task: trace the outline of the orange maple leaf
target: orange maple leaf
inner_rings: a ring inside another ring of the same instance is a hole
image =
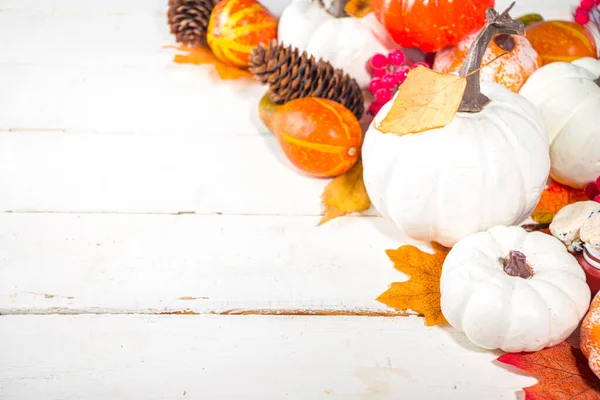
[[[325,213],[319,224],[319,226],[333,219],[350,213],[363,211],[369,209],[371,203],[366,190],[363,179],[363,169],[362,162],[360,159],[352,168],[345,173],[334,178],[325,188],[322,194],[322,201],[325,207]]]
[[[403,282],[394,282],[387,291],[380,295],[377,300],[393,308],[400,310],[410,309],[419,313],[425,317],[425,325],[430,326],[446,323],[446,320],[442,313],[440,303],[440,280],[443,263],[450,249],[433,242],[434,255],[424,252],[413,246],[408,245],[402,246],[395,250],[386,250],[387,255],[394,263],[395,268],[404,273],[410,275],[410,280]]]
[[[345,11],[351,16],[358,18],[361,18],[368,14],[372,9],[371,0],[349,0],[345,7]]]
[[[252,79],[252,74],[248,71],[229,65],[216,58],[210,49],[205,47],[191,48],[182,45],[180,46],[165,46],[165,48],[176,49],[183,53],[175,54],[173,62],[182,64],[186,63],[198,65],[202,65],[206,64],[214,66],[221,80],[232,80],[245,78]]]
[[[554,217],[558,211],[567,205],[580,201],[589,200],[585,195],[583,190],[571,188],[567,186],[558,183],[552,180],[542,194],[540,201],[537,206],[532,215],[532,219],[537,222],[543,224],[551,223]]]
[[[587,360],[579,349],[572,347],[566,340],[556,346],[532,353],[511,353],[500,356],[497,360],[503,363],[512,365],[535,376],[539,380],[536,385],[524,389],[527,400],[561,400],[565,399],[578,400],[600,399],[600,382],[590,369]]]

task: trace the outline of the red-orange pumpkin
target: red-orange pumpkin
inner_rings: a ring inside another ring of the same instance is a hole
[[[318,98],[302,98],[290,101],[282,105],[272,104],[265,95],[258,106],[262,122],[275,134],[284,153],[291,163],[303,171],[313,176],[320,177],[331,177],[339,175],[349,170],[358,161],[363,137],[360,125],[353,113],[339,103],[330,100]]]
[[[277,18],[256,0],[221,0],[214,8],[211,14],[207,31],[207,43],[217,58],[228,64],[244,68],[249,65],[251,51],[260,43],[268,45],[271,40],[277,38]]]
[[[418,48],[426,52],[432,52],[437,51],[448,45],[456,45],[468,34],[483,27],[486,19],[485,10],[494,7],[494,0],[372,0],[372,8],[377,18],[386,28],[396,43],[405,48]]]

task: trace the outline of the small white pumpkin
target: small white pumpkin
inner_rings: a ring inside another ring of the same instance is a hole
[[[520,90],[520,94],[529,99],[540,111],[547,127],[551,147],[551,175],[557,182],[577,188],[582,188],[586,183],[594,181],[600,174],[600,61],[592,58],[582,58],[571,63],[563,62],[550,63],[534,72]]]
[[[374,54],[381,53],[386,54],[397,47],[389,37],[384,27],[378,21],[372,12],[362,18],[346,17],[337,18],[326,11],[313,1],[309,0],[294,0],[289,6],[284,9],[278,23],[278,40],[286,44],[290,44],[302,51],[306,51],[317,59],[321,58],[329,62],[335,67],[343,70],[356,80],[362,88],[368,87],[371,77],[367,70],[367,63]],[[336,6],[331,4],[329,8]]]
[[[382,132],[377,128],[392,108],[393,101],[388,102],[376,116],[366,134],[362,149],[365,185],[372,203],[382,215],[391,219],[408,236],[420,240],[435,241],[445,246],[452,246],[463,237],[499,225],[515,225],[528,218],[537,204],[546,184],[550,166],[548,141],[543,123],[537,109],[526,99],[494,83],[482,83],[480,91],[492,101],[478,112],[458,112],[448,125],[416,134],[398,135]],[[479,68],[484,51],[472,51],[467,59],[471,69]],[[488,29],[496,29],[494,24],[488,23],[490,27],[481,32],[483,42],[477,41],[475,46],[487,46],[494,36]],[[477,71],[467,78],[467,94],[472,86],[479,96],[479,77]],[[506,22],[509,27],[520,26],[511,20]],[[523,32],[508,29],[499,33],[514,33]],[[479,53],[479,60],[469,59]]]
[[[500,349],[507,352],[536,351],[563,341],[575,330],[588,309],[591,296],[584,273],[574,256],[569,253],[561,242],[552,236],[539,232],[528,233],[523,228],[499,226],[486,231],[474,234],[458,242],[449,253],[443,264],[440,286],[442,313],[452,326],[465,334],[472,343],[487,349]]]
[[[593,201],[580,201],[566,206],[559,210],[549,227],[551,234],[562,242],[570,252],[577,252],[583,250],[583,243],[587,243],[591,247],[596,250],[600,250],[600,203]]]

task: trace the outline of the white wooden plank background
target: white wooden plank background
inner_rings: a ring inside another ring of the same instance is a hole
[[[467,400],[514,398],[516,388],[535,384],[535,379],[514,373],[495,363],[496,353],[478,350],[452,329],[425,329],[418,318],[405,318],[400,321],[386,318],[327,317],[202,316],[6,316],[0,319],[3,328],[0,332],[0,389],[7,399],[145,399],[217,399],[221,400],[290,399],[296,400],[317,399],[361,400],[392,399],[444,399]]]
[[[409,242],[373,210],[316,228],[321,211],[320,194],[327,181],[300,175],[281,154],[275,139],[259,122],[255,107],[265,89],[250,81],[220,81],[210,66],[177,65],[172,62],[174,50],[162,48],[174,44],[165,21],[166,0],[0,0],[0,399],[156,398],[265,399],[389,399],[401,397],[447,399],[514,398],[519,388],[536,382],[492,363],[498,354],[476,349],[451,328],[426,328],[420,318],[224,315],[209,314],[333,312],[392,314],[374,299],[393,281],[407,279],[393,268],[383,251]],[[512,15],[541,11],[548,19],[568,16],[577,1],[520,0]],[[288,1],[271,0],[263,2],[278,13]],[[200,315],[154,315],[162,313],[183,313]],[[498,10],[510,1],[497,1]]]

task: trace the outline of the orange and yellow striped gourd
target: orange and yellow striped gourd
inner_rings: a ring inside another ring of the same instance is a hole
[[[277,18],[261,4],[255,0],[221,0],[212,11],[207,30],[207,41],[210,48],[218,59],[228,64],[242,68],[248,67],[250,59],[250,52],[260,43],[268,44],[273,39],[277,39]]]
[[[265,94],[259,105],[259,112],[262,121],[277,138],[281,148],[288,159],[298,168],[310,175],[318,177],[333,177],[344,173],[350,169],[359,159],[363,136],[360,125],[353,113],[339,103],[330,100],[318,98],[302,98],[290,101],[282,105],[273,104]]]

